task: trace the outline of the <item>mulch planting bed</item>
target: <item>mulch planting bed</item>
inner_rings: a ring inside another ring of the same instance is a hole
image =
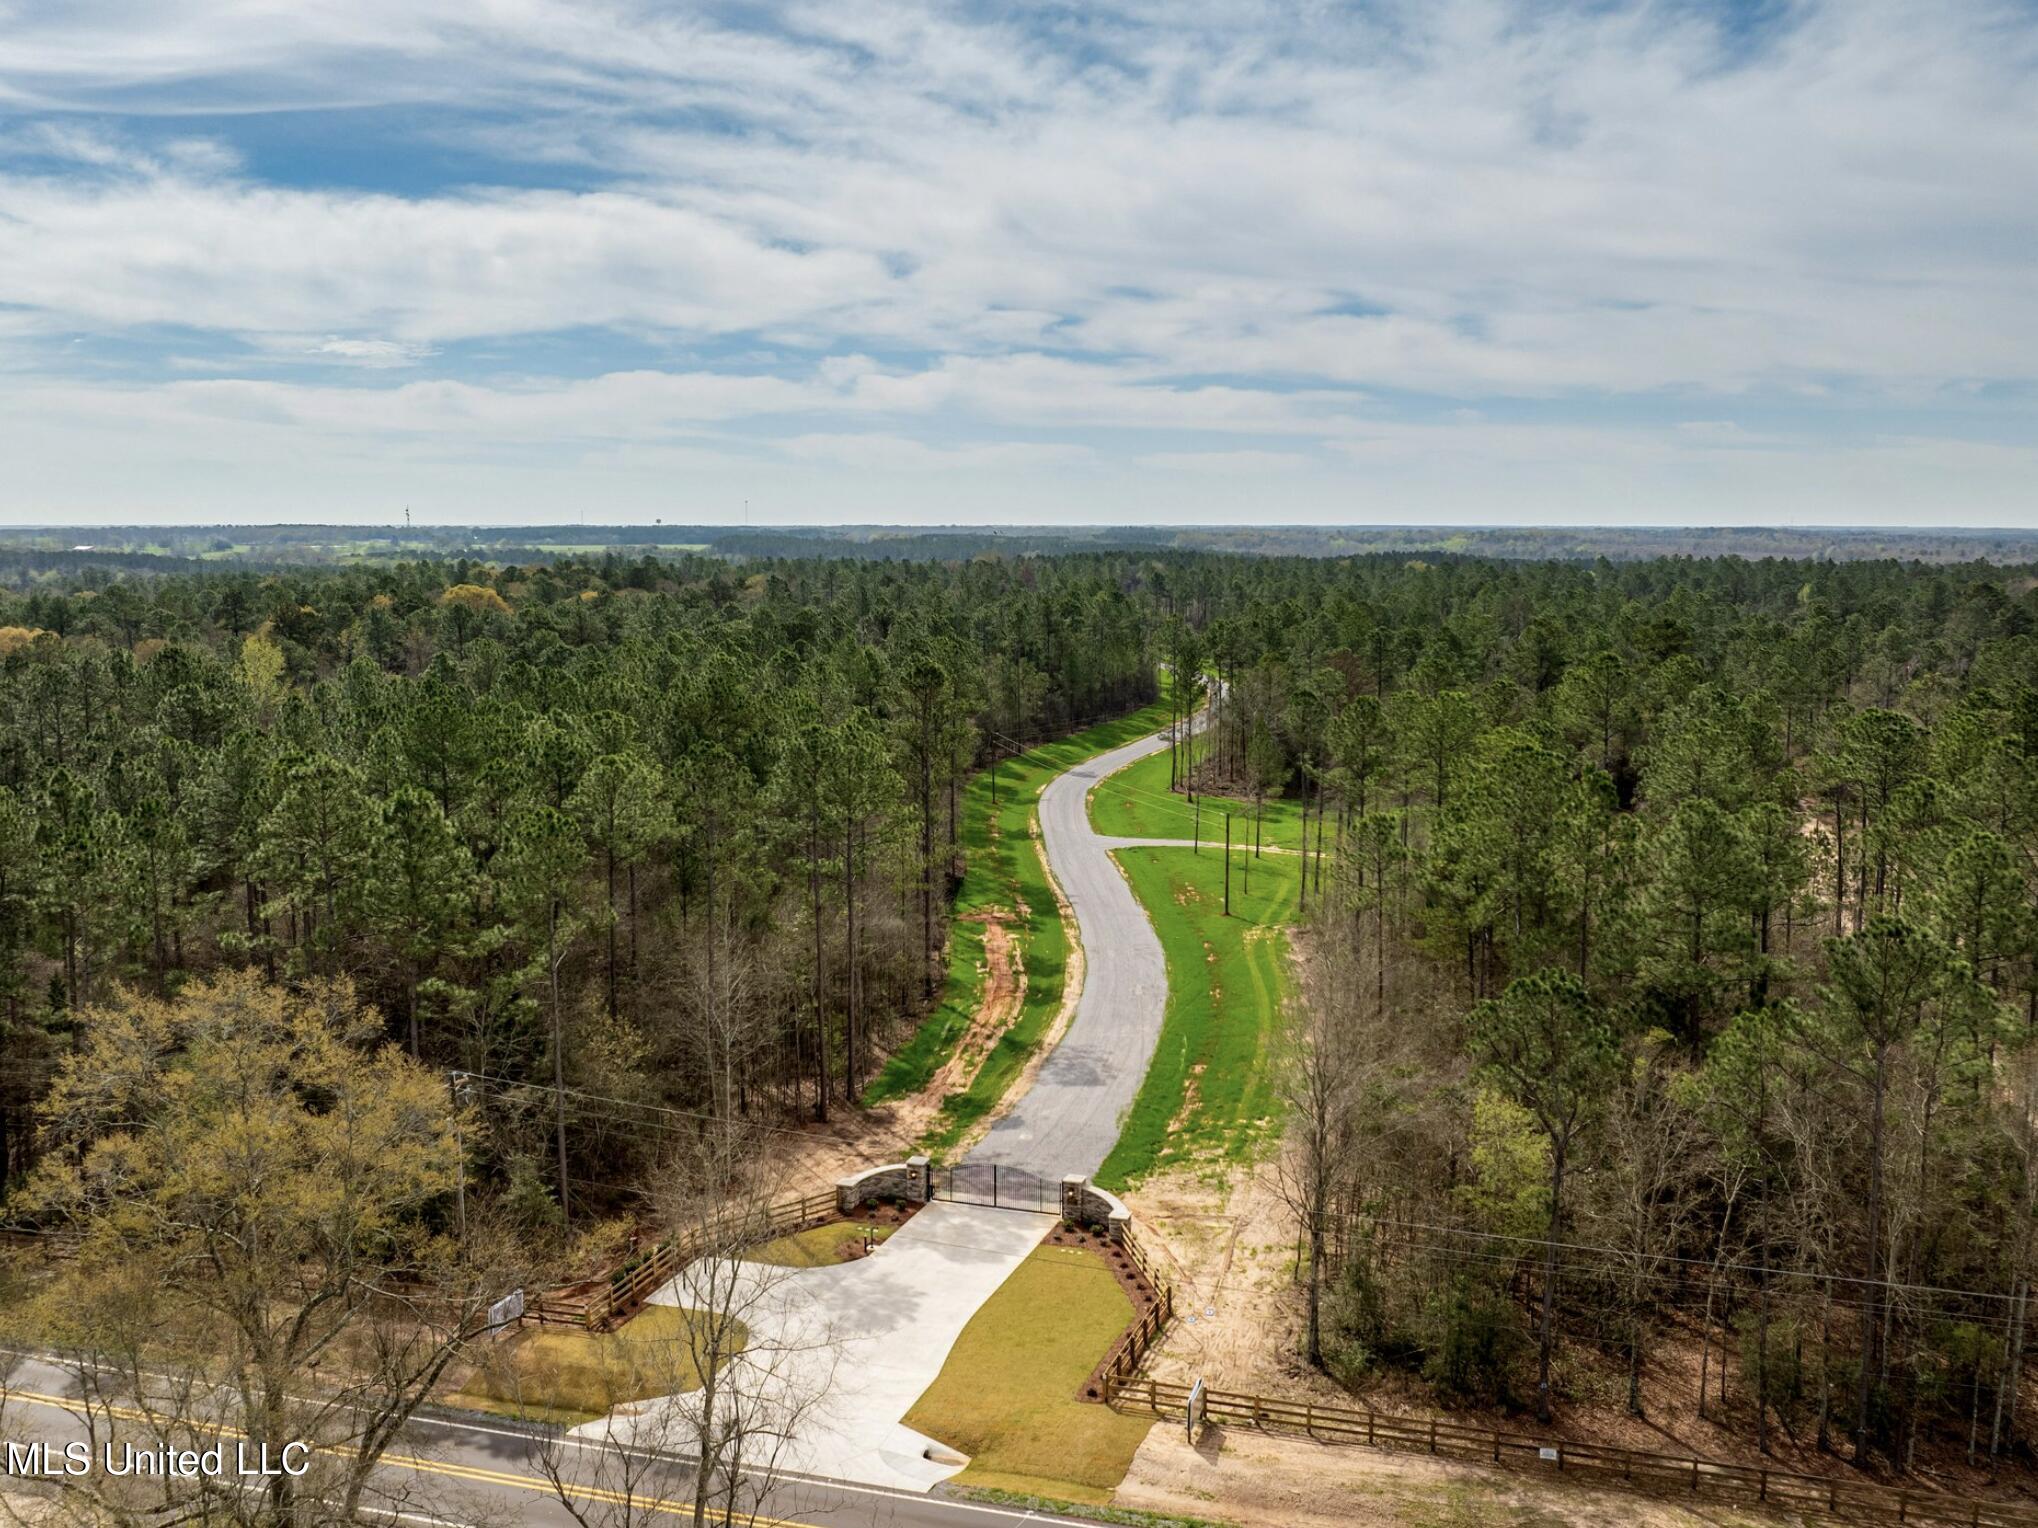
[[[1133,1306],[1133,1319],[1125,1329],[1129,1333],[1157,1302],[1158,1294],[1148,1283],[1131,1256],[1103,1232],[1062,1223],[1046,1239],[1045,1245],[1069,1248],[1085,1252],[1109,1269]],[[1122,1335],[1099,1360],[1079,1393],[1082,1398],[1090,1399],[1100,1395],[1103,1373],[1123,1339]]]
[[[868,1255],[858,1229],[870,1225],[894,1232],[913,1217],[924,1206],[914,1203],[873,1203],[862,1206],[852,1215],[845,1217],[838,1214],[814,1224],[818,1226],[841,1225],[844,1232],[843,1261],[858,1260]]]

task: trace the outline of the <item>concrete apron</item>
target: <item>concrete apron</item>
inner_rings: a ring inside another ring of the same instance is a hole
[[[757,1309],[744,1317],[752,1330],[751,1351],[730,1367],[730,1387],[757,1414],[790,1421],[791,1440],[775,1456],[781,1470],[923,1493],[964,1466],[959,1456],[900,1421],[934,1381],[966,1322],[1042,1240],[1053,1221],[1039,1214],[943,1201],[927,1205],[869,1257],[817,1269],[791,1270],[753,1266]],[[654,1447],[690,1450],[687,1417],[695,1398],[679,1395],[634,1404],[573,1430],[578,1435],[616,1437]],[[658,1304],[681,1303],[672,1283],[650,1296]],[[747,1451],[752,1460],[770,1453],[762,1442]]]

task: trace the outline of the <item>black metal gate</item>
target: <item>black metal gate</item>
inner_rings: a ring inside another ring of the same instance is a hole
[[[1060,1213],[1059,1182],[1018,1166],[994,1163],[963,1163],[936,1169],[934,1176],[934,1198],[972,1204],[1045,1213]]]

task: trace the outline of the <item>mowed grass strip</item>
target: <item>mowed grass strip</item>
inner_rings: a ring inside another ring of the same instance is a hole
[[[1041,788],[1070,766],[1153,732],[1166,721],[1165,708],[1156,705],[1001,761],[997,771],[997,804],[992,807],[990,771],[979,772],[966,788],[961,819],[966,868],[954,910],[947,978],[939,1005],[905,1048],[895,1055],[864,1095],[868,1105],[920,1091],[948,1061],[981,1004],[984,980],[982,927],[962,919],[993,912],[1007,915],[1026,985],[1018,1016],[990,1048],[966,1085],[943,1098],[939,1122],[919,1144],[932,1155],[948,1151],[996,1106],[1039,1047],[1061,1005],[1070,950],[1040,848],[1034,820]]]
[[[1287,927],[1295,915],[1300,887],[1300,856],[1267,854],[1254,859],[1236,848],[1232,855],[1231,918],[1224,917],[1224,855],[1221,849],[1146,848],[1119,850],[1116,856],[1163,944],[1169,987],[1163,1026],[1151,1063],[1114,1148],[1096,1175],[1101,1185],[1118,1190],[1160,1167],[1242,1162],[1277,1136],[1282,1112],[1277,1085],[1277,1044],[1289,991]]]
[[[867,1234],[877,1244],[889,1239],[896,1227],[882,1226],[871,1227],[852,1221],[835,1221],[774,1239],[745,1251],[742,1258],[746,1261],[792,1268],[813,1268],[838,1264],[851,1260],[850,1247],[861,1248]]]
[[[905,1424],[970,1456],[971,1462],[955,1483],[1052,1497],[1090,1504],[1105,1502],[1123,1478],[1152,1422],[1076,1399],[1086,1379],[1134,1319],[1133,1306],[1109,1269],[1095,1255],[1074,1248],[1040,1247],[1018,1267],[966,1325],[936,1380],[904,1418]]]
[[[530,1327],[489,1349],[459,1392],[447,1397],[448,1404],[531,1420],[577,1423],[594,1419],[627,1402],[694,1390],[702,1383],[686,1340],[696,1313],[665,1305],[649,1305],[613,1333],[593,1333],[572,1328]]]
[[[940,998],[905,1046],[892,1055],[864,1093],[866,1106],[917,1093],[924,1089],[953,1054],[982,1003],[985,981],[985,937],[982,924],[956,920],[951,923],[945,976]]]
[[[1231,813],[1233,846],[1251,845],[1254,830],[1252,802],[1245,798],[1204,793],[1201,799],[1200,828],[1196,806],[1185,793],[1169,791],[1170,763],[1165,749],[1109,776],[1090,792],[1089,813],[1093,828],[1106,836],[1192,840],[1223,845],[1226,813]],[[1296,799],[1270,799],[1264,805],[1259,830],[1263,848],[1299,849],[1302,803]]]

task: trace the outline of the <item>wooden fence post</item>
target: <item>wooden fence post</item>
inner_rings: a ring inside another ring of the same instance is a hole
[[[1817,1500],[1824,1495],[1830,1516],[1841,1517],[1841,1481],[1779,1470],[1773,1482],[1769,1467],[1716,1466],[1696,1455],[1586,1445],[1583,1468],[1586,1479],[1618,1475],[1628,1490],[1651,1491],[1681,1471],[1694,1498],[1743,1502],[1749,1475],[1755,1476],[1758,1501],[1768,1505],[1772,1483],[1777,1489],[1776,1502],[1785,1509],[1818,1513]],[[1250,1393],[1210,1391],[1206,1400],[1214,1413],[1226,1413],[1264,1431],[1285,1430],[1300,1422],[1310,1440],[1399,1450],[1412,1440],[1423,1440],[1421,1419],[1388,1417],[1383,1431],[1380,1416],[1369,1407],[1345,1407],[1276,1399]],[[1958,1499],[1918,1487],[1888,1488],[1849,1484],[1846,1499],[1849,1513],[1873,1521],[1913,1528],[1966,1523],[1969,1527],[2038,1528],[2038,1512],[1975,1501],[1963,1513]],[[1489,1454],[1496,1466],[1510,1464],[1509,1449],[1537,1455],[1561,1472],[1572,1472],[1568,1444],[1513,1435],[1495,1427],[1489,1431]],[[1170,1385],[1170,1396],[1162,1396],[1158,1379],[1124,1373],[1121,1362],[1106,1374],[1106,1397],[1127,1400],[1142,1385],[1151,1409],[1157,1417],[1170,1416],[1181,1387]],[[1442,1419],[1430,1418],[1427,1451],[1440,1458],[1445,1441],[1470,1446],[1478,1430],[1453,1424],[1447,1437]]]

